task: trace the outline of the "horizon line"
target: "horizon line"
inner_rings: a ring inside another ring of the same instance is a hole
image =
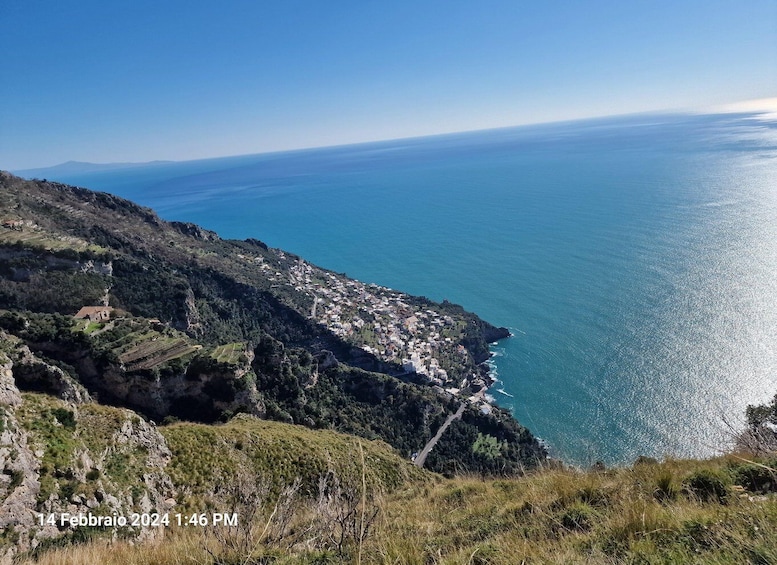
[[[301,146],[282,148],[263,151],[177,159],[158,158],[145,161],[127,161],[97,162],[72,159],[52,165],[11,169],[5,169],[14,174],[54,169],[71,164],[80,164],[101,167],[129,168],[157,164],[168,164],[231,158],[269,155],[294,152],[337,148],[368,144],[420,139],[534,126],[550,125],[643,116],[678,115],[707,115],[730,114],[777,115],[777,97],[766,97],[710,106],[699,109],[672,109],[648,110],[618,114],[596,115],[556,120],[529,122],[501,126],[438,132],[418,135],[401,136],[394,138],[369,139],[325,145]]]

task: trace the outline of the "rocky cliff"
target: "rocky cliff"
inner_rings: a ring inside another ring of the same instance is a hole
[[[171,459],[171,453],[164,438],[155,427],[128,410],[104,407],[88,401],[88,397],[78,387],[61,389],[61,399],[46,395],[20,392],[13,376],[17,374],[62,376],[59,369],[40,360],[4,333],[0,332],[0,419],[0,532],[0,551],[8,561],[14,556],[64,537],[76,537],[88,534],[88,528],[65,528],[58,520],[64,515],[130,516],[135,512],[147,512],[171,509],[175,504],[172,481],[165,470]],[[144,537],[153,534],[152,529],[128,526],[123,531],[128,535]],[[112,534],[121,534],[118,528]]]

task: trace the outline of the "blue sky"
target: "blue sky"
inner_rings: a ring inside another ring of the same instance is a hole
[[[327,145],[663,109],[691,109],[777,95],[777,0],[527,2],[523,1],[323,1],[302,0],[250,1],[110,0],[11,0],[0,3],[2,74],[0,93],[0,169],[18,169],[47,166],[70,160],[98,162],[180,160]]]

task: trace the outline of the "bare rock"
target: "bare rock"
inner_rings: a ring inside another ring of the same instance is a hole
[[[0,436],[0,466],[2,470],[0,485],[0,531],[12,531],[16,537],[16,541],[12,546],[0,551],[0,563],[4,559],[9,561],[18,553],[24,551],[30,547],[31,532],[35,526],[35,518],[33,513],[40,488],[39,477],[39,460],[30,448],[27,435],[17,421],[15,410],[23,402],[20,393],[13,380],[12,362],[0,352],[0,420],[2,424]]]

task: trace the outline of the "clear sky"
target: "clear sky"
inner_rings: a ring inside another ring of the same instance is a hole
[[[777,95],[777,0],[637,0],[633,1],[405,0],[218,0],[5,0],[0,3],[0,169],[43,167],[69,160],[102,162],[194,159],[597,116],[666,109],[691,109]]]

